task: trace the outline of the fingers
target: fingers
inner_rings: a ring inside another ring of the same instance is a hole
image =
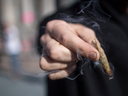
[[[40,67],[44,70],[53,72],[52,71],[54,72],[49,74],[49,78],[53,80],[60,79],[64,78],[70,75],[75,69],[76,68],[76,64],[75,63],[77,62],[64,63],[56,62],[47,56],[43,56],[45,57],[41,57],[40,63]]]
[[[60,62],[65,62],[76,61],[77,59],[76,53],[70,50],[64,46],[62,45],[54,39],[49,36],[49,34],[45,34],[44,36],[43,34],[41,41],[42,39],[42,43],[43,47],[45,47],[46,52],[50,58],[51,58],[55,61]]]
[[[64,78],[68,76],[72,73],[76,66],[76,61],[78,60],[76,55],[77,53],[84,57],[85,57],[91,60],[95,61],[99,59],[99,53],[92,45],[92,40],[97,38],[96,37],[94,31],[82,25],[78,24],[70,24],[63,21],[56,20],[47,24],[45,33],[41,38],[41,42],[44,49],[45,47],[45,50],[47,54],[47,56],[41,57],[40,62],[40,67],[44,70],[48,71],[57,70],[56,72],[52,73],[49,74],[50,79],[52,79],[52,80]]]
[[[60,23],[55,23],[52,29],[52,33],[50,30],[49,32],[50,36],[54,38],[63,45],[69,49],[75,52],[80,54],[80,55],[90,59],[94,61],[98,60],[99,58],[99,52],[91,45],[91,41],[95,38],[96,38],[93,31],[91,30],[88,29],[90,28],[86,28],[81,25],[80,24],[77,28],[75,24],[75,27],[74,24],[68,24],[65,22],[58,22]],[[80,29],[81,29],[81,32],[77,30]],[[62,26],[64,27],[59,27]],[[84,30],[82,29],[85,28]]]
[[[65,69],[58,71],[57,71],[53,73],[49,74],[49,78],[52,80],[60,79],[64,78],[68,76],[75,70],[76,66],[75,64]]]
[[[40,65],[41,69],[48,71],[55,70],[59,70],[67,68],[70,66],[71,66],[76,63],[75,61],[69,62],[63,63],[65,62],[57,62],[53,60],[48,56],[44,56],[42,57],[41,57],[40,61]]]
[[[85,26],[79,24],[75,24],[74,26],[74,24],[70,24],[70,26],[74,28],[78,36],[83,40],[91,45],[92,44],[92,40],[95,39],[96,39],[96,38],[95,34],[93,30]]]

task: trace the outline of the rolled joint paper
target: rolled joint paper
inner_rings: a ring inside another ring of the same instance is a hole
[[[92,42],[93,46],[99,51],[100,56],[99,61],[103,69],[106,74],[106,75],[110,81],[111,78],[112,80],[113,78],[113,73],[111,69],[107,58],[104,52],[98,43],[96,39],[93,39]]]

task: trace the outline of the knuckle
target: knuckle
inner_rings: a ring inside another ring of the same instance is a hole
[[[85,26],[84,31],[88,33],[87,37],[86,35],[86,39],[87,41],[86,42],[90,44],[91,44],[93,39],[96,38],[95,32],[91,29],[89,28],[87,28]]]
[[[59,38],[60,42],[65,43],[67,42],[68,36],[66,34],[62,34],[62,36],[61,34]]]
[[[53,73],[48,75],[49,79],[54,80],[58,79],[57,78],[57,77],[56,73]]]
[[[55,22],[54,27],[57,28],[55,27],[59,28],[59,27],[67,24],[65,21],[59,20]]]
[[[94,32],[91,28],[87,28],[88,31],[94,34]]]
[[[67,64],[60,64],[59,70],[60,69],[62,69],[67,68]]]
[[[86,31],[87,31],[92,35],[90,36],[95,37],[95,33],[94,30],[93,30],[89,28],[87,28]]]
[[[40,63],[40,68],[47,71],[48,69],[49,71],[49,65],[47,64],[46,63],[43,58],[42,60],[41,58]]]
[[[91,28],[89,28],[84,26],[80,29],[86,32],[88,32],[92,34],[93,35],[95,35],[94,29],[93,31]]]
[[[52,30],[53,22],[54,21],[49,21],[46,25],[46,29],[48,33],[50,30],[51,28]]]
[[[45,35],[42,35],[40,39],[40,43],[43,44],[45,40]]]
[[[57,47],[52,47],[49,51],[49,56],[53,59],[55,60],[60,58],[59,53],[59,51],[55,48]]]
[[[47,28],[50,33],[52,29],[55,28],[56,29],[57,27],[58,29],[60,25],[62,25],[66,24],[66,22],[61,20],[51,20],[53,21],[49,21],[46,25],[46,30]]]

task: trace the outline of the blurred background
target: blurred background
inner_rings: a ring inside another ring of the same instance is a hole
[[[59,9],[67,8],[79,0],[0,0],[0,96],[47,96],[47,87],[46,76],[43,76],[47,74],[44,71],[40,69],[39,64],[40,55],[38,53],[36,47],[36,42],[38,30],[38,26],[41,21],[46,17],[52,14],[58,10]],[[42,76],[43,77],[38,77],[37,74],[42,74]]]

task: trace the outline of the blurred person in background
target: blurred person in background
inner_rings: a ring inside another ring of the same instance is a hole
[[[6,23],[4,26],[4,31],[3,29],[4,36],[4,40],[5,50],[8,55],[9,55],[11,63],[12,68],[14,72],[14,74],[16,74],[21,71],[21,67],[19,66],[21,66],[20,63],[21,63],[20,60],[19,56],[21,52],[21,46],[22,48],[19,34],[19,31],[16,25],[15,25],[11,23]]]
[[[3,44],[3,36],[2,32],[3,28],[2,24],[0,24],[0,69],[3,67],[1,66],[2,60],[2,56]]]
[[[60,10],[51,16],[47,17],[46,19],[41,22],[39,30],[38,43],[38,47],[40,54],[44,54],[40,60],[40,65],[42,69],[48,71],[53,71],[49,74],[48,83],[48,96],[128,96],[128,68],[128,0],[98,0],[99,5],[101,6],[102,10],[111,16],[110,20],[106,24],[107,28],[98,28],[101,30],[101,34],[96,32],[93,27],[87,26],[83,23],[85,19],[79,18],[71,18],[70,15],[75,16],[84,16],[88,15],[86,9],[81,11],[84,14],[78,14],[80,11],[82,2],[83,3],[88,0],[81,0],[81,2],[78,2],[69,8]],[[114,77],[112,80],[108,80],[101,71],[98,71],[95,67],[91,61],[97,61],[100,58],[99,53],[91,44],[91,42],[95,37],[100,43],[104,50],[107,55],[108,59],[113,65],[115,69],[114,72]],[[77,71],[73,72],[78,66],[77,60],[78,62],[77,53],[84,57],[89,59],[90,61],[89,65],[92,65],[92,71],[89,66],[83,67],[83,74],[74,80],[70,80],[65,77],[71,75],[77,76]],[[61,14],[61,18],[55,18],[58,13],[64,13],[68,14],[67,17],[63,18],[65,16]],[[90,9],[93,15],[95,15],[94,11]],[[97,21],[96,18],[93,18],[94,21]],[[105,45],[107,50],[101,44]],[[90,8],[96,8],[94,4],[94,6]],[[43,29],[42,26],[47,26]],[[97,0],[90,0],[95,2]],[[87,23],[92,19],[89,19]],[[83,22],[79,22],[83,19]],[[68,20],[65,18],[69,17]],[[103,24],[101,22],[100,26]],[[42,50],[45,49],[45,52]]]

